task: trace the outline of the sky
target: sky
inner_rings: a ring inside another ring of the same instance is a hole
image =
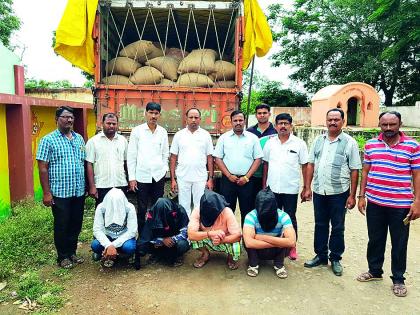
[[[52,41],[53,31],[57,28],[68,0],[38,0],[34,1],[22,0],[14,0],[13,7],[15,13],[20,19],[22,23],[20,30],[15,33],[12,38],[12,44],[18,46],[14,52],[22,59],[22,63],[26,69],[25,78],[34,78],[38,80],[42,79],[48,81],[67,80],[76,86],[82,86],[85,80],[79,69],[74,67],[67,61],[61,57],[56,55],[52,48]],[[287,77],[293,71],[287,66],[283,66],[279,68],[271,68],[269,59],[272,53],[276,51],[275,45],[270,51],[268,55],[262,58],[256,58],[255,69],[265,76],[269,79],[282,82],[284,87],[296,86]],[[289,6],[292,0],[259,0],[260,6],[265,10],[271,3],[282,3]]]

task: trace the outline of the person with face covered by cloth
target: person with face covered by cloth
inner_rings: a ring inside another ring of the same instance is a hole
[[[277,276],[282,279],[287,278],[287,272],[284,266],[284,258],[287,250],[294,247],[296,242],[296,234],[289,216],[287,213],[277,207],[276,199],[274,193],[267,187],[258,193],[256,199],[256,209],[246,215],[243,230],[243,235],[248,255],[249,265],[247,270],[247,274],[252,277],[257,276],[259,271],[259,260],[274,260],[274,269]]]
[[[190,240],[193,248],[201,251],[201,256],[192,264],[196,268],[202,268],[208,262],[210,255],[210,251],[224,252],[228,254],[227,263],[229,269],[234,270],[238,268],[238,262],[240,255],[240,250],[241,230],[232,210],[228,206],[228,204],[222,195],[206,189],[200,200],[200,207],[194,209],[190,217],[190,222],[188,226],[188,237]]]
[[[93,260],[98,260],[102,259],[102,262],[105,267],[111,267],[119,253],[129,256],[133,255],[136,249],[137,217],[134,205],[130,204],[122,190],[113,187],[106,195],[102,203],[100,203],[96,209],[93,227],[93,232],[95,239],[91,242],[91,247],[93,251]]]
[[[147,214],[144,228],[138,241],[135,262],[135,268],[140,270],[140,256],[150,254],[158,260],[165,260],[171,265],[175,267],[179,266],[183,264],[183,256],[190,248],[190,244],[187,238],[187,228],[189,221],[187,213],[183,207],[172,200],[167,198],[159,198]]]

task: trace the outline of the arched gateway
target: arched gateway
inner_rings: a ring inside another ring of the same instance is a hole
[[[315,94],[311,100],[312,104],[311,119],[311,126],[325,126],[325,113],[332,108],[340,108],[344,111],[346,120],[345,125],[349,126],[372,127],[377,127],[378,121],[380,97],[374,88],[367,84],[359,82],[353,82],[341,85],[330,85],[321,89]]]

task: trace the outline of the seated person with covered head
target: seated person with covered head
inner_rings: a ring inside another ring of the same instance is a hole
[[[154,259],[161,260],[165,260],[174,267],[182,265],[183,261],[183,255],[190,249],[190,244],[187,238],[187,228],[189,220],[186,212],[184,208],[170,199],[166,198],[159,198],[147,214],[145,224],[141,235],[138,240],[135,264],[136,269],[140,269],[140,257],[150,253]]]
[[[199,268],[203,267],[209,261],[210,251],[224,252],[228,254],[227,263],[229,269],[233,270],[238,268],[238,262],[240,255],[240,250],[241,230],[232,210],[228,206],[228,204],[222,195],[206,189],[200,200],[200,207],[193,210],[190,217],[190,222],[188,226],[188,236],[192,244],[192,248],[199,250],[202,255],[194,262],[194,267]]]
[[[247,214],[245,218],[243,230],[243,235],[248,255],[249,265],[247,271],[248,275],[254,277],[258,275],[259,269],[259,260],[273,260],[275,273],[280,278],[287,278],[287,272],[284,266],[284,259],[287,249],[294,248],[296,241],[296,234],[289,216],[286,212],[278,209],[274,193],[269,188],[265,188],[258,193],[256,199],[256,209]]]
[[[109,267],[113,265],[118,254],[121,253],[131,257],[135,252],[136,245],[137,221],[137,217],[134,205],[130,204],[121,189],[113,188],[105,196],[103,202],[97,206],[93,225],[93,232],[95,239],[91,242],[91,247],[93,251],[93,259],[96,260],[102,259],[104,266]]]

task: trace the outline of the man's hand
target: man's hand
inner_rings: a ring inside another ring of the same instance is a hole
[[[53,197],[51,193],[52,192],[47,192],[43,194],[43,204],[48,207],[51,207],[54,203]]]
[[[97,186],[92,186],[94,187],[90,187],[89,190],[89,196],[90,196],[96,199],[98,198],[98,193],[96,187]]]
[[[209,190],[213,190],[214,188],[214,182],[212,178],[209,178],[206,184],[206,186]]]
[[[178,189],[177,182],[174,178],[172,181],[171,179],[171,191],[174,193],[178,192]]]
[[[217,236],[216,236],[212,238],[211,239],[213,244],[215,245],[219,245],[221,243],[221,239]]]
[[[136,192],[138,189],[137,185],[137,181],[136,180],[132,180],[130,181],[129,182],[129,191],[131,191]]]
[[[103,253],[103,257],[106,259],[109,259],[114,260],[118,254],[118,253],[114,245],[110,245],[105,249]]]
[[[243,186],[248,182],[245,178],[245,176],[243,176],[239,178],[236,183],[238,184],[236,185]]]
[[[365,197],[359,197],[358,200],[358,204],[357,204],[359,212],[363,215],[365,216],[366,214],[366,201]]]
[[[163,239],[163,243],[166,247],[170,248],[174,246],[175,244],[175,242],[171,239],[173,238],[167,237]]]
[[[230,174],[228,177],[229,181],[231,181],[233,183],[237,183],[238,179],[238,177],[234,175]]]
[[[307,201],[311,201],[312,197],[312,192],[310,187],[308,188],[304,188],[301,193],[301,201],[302,203]]]
[[[353,209],[355,207],[356,203],[355,197],[351,196],[350,195],[347,199],[346,204],[347,209]]]
[[[217,238],[221,240],[223,240],[225,237],[226,236],[224,231],[220,230],[215,230],[213,231],[209,231],[208,234],[209,238],[213,241],[213,239]]]
[[[411,221],[418,219],[420,216],[420,200],[415,201],[411,204],[409,212],[407,216],[410,220]]]

